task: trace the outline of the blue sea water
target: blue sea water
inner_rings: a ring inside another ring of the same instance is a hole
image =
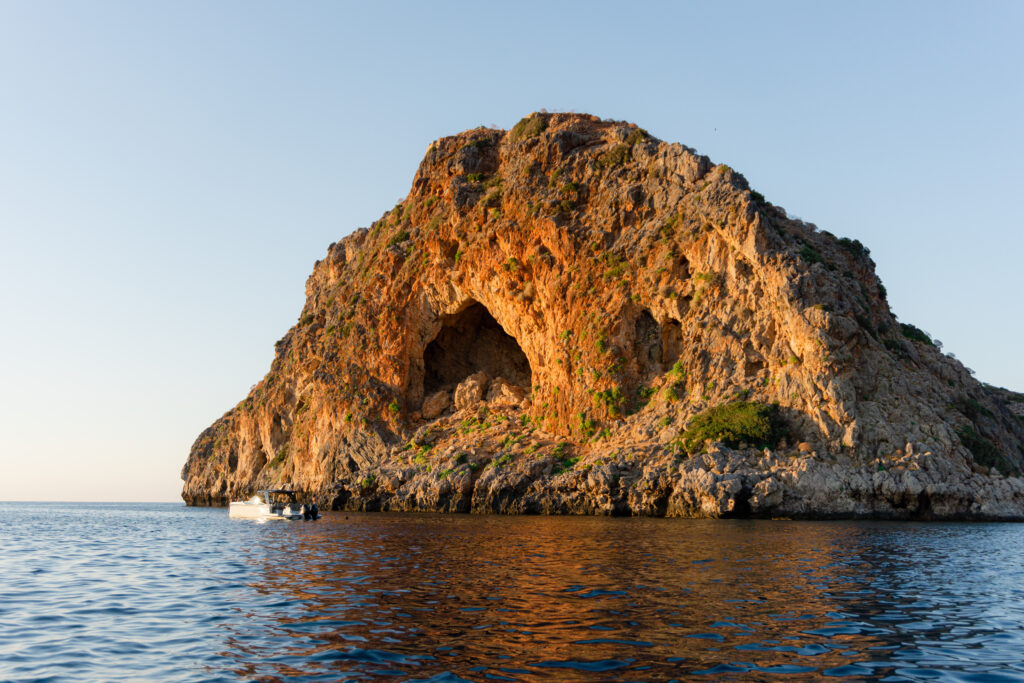
[[[257,523],[228,519],[226,509],[189,508],[174,504],[82,504],[0,503],[0,681],[429,680],[816,680],[825,677],[895,681],[1024,681],[1024,525],[682,520],[328,513],[321,521]]]

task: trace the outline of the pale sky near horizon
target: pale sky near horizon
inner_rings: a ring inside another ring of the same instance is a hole
[[[377,218],[405,194],[430,140],[480,125],[510,126],[533,110],[578,111],[635,122],[663,140],[683,143],[739,171],[769,200],[835,234],[858,238],[870,248],[896,315],[934,334],[983,381],[1024,391],[1022,230],[1024,63],[1024,2],[547,3],[133,2],[0,1],[0,483],[0,500],[179,500],[181,467],[198,433],[241,399],[269,368],[274,344],[295,321],[302,307],[305,279],[330,243]]]

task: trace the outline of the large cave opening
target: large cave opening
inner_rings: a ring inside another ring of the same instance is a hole
[[[424,395],[428,396],[442,389],[451,388],[472,374],[483,371],[491,378],[501,377],[529,392],[532,382],[532,371],[528,360],[515,338],[508,334],[481,303],[474,302],[461,311],[444,319],[442,328],[437,335],[427,346],[424,352]]]

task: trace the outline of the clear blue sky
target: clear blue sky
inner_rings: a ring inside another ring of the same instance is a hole
[[[579,111],[636,122],[663,140],[682,142],[744,173],[754,187],[793,214],[869,245],[897,315],[931,332],[986,381],[1023,391],[1024,231],[1020,202],[1024,188],[1024,2],[732,3],[492,3],[68,2],[0,2],[0,499],[178,500],[180,468],[197,433],[241,399],[269,368],[274,345],[301,311],[305,278],[331,242],[374,219],[404,196],[427,144],[435,138],[479,125],[510,126],[532,110]]]

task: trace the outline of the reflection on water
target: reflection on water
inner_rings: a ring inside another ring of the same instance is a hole
[[[1021,659],[1024,595],[1020,585],[1021,533],[1018,527],[716,521],[349,515],[294,533],[288,528],[275,529],[273,549],[252,558],[252,588],[266,599],[264,610],[232,625],[225,656],[235,661],[234,673],[248,677],[431,676],[445,671],[473,680],[498,677],[516,679],[592,677],[594,671],[616,678],[660,680],[704,674],[717,678],[747,678],[777,674],[926,677],[930,672],[1002,672],[1024,677]],[[279,633],[279,637],[249,643],[254,619]],[[1005,559],[1000,569],[991,565],[993,557]]]
[[[21,562],[1,547],[0,679],[44,678],[198,680],[334,680],[394,677],[398,680],[622,680],[819,678],[827,676],[897,680],[1024,680],[1024,525],[837,523],[415,515],[332,513],[319,522],[258,524],[228,520],[226,511],[159,507],[160,523],[145,506],[124,506],[100,511],[123,529],[108,537],[105,578],[94,546],[105,531],[94,515],[67,505],[65,531],[19,532],[8,539],[21,548]],[[48,578],[31,573],[23,558],[78,546],[82,556]],[[56,621],[40,625],[31,618],[31,606],[53,612]],[[73,639],[41,636],[56,627],[77,631]],[[103,629],[82,618],[82,608],[101,618]],[[53,668],[61,661],[80,665]]]

